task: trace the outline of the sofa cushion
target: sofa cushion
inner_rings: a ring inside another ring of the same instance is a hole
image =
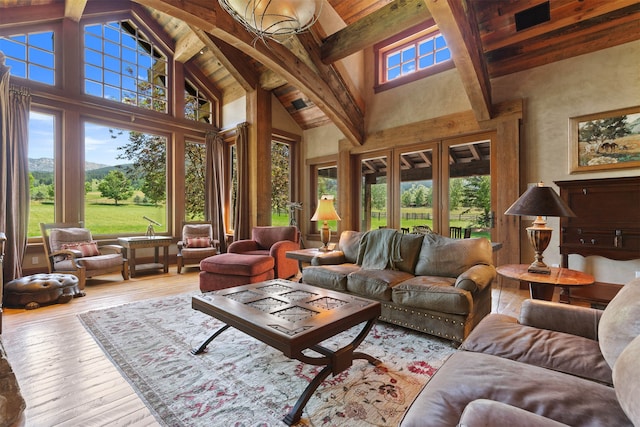
[[[88,272],[94,270],[98,270],[111,268],[123,265],[123,258],[122,254],[108,254],[96,256],[80,258],[76,259],[76,262],[80,265],[85,267]]]
[[[523,409],[571,426],[620,426],[633,426],[618,403],[615,390],[608,386],[563,373],[487,354],[464,351],[460,351],[453,354],[434,375],[415,399],[401,422],[401,427],[423,427],[427,424],[432,427],[448,427],[457,425],[466,406],[475,399],[487,399],[497,401]]]
[[[401,261],[396,262],[395,265],[398,270],[404,271],[413,274],[420,252],[424,235],[420,234],[402,234],[400,242],[400,251]]]
[[[613,370],[613,377],[614,387],[620,404],[626,414],[636,426],[640,426],[640,405],[638,405],[638,396],[640,396],[640,362],[640,336],[638,336],[628,345],[620,355],[617,360]]]
[[[340,250],[344,253],[345,258],[345,262],[351,263],[355,263],[357,259],[359,248],[360,241],[364,233],[362,232],[348,230],[342,232],[340,238],[338,246]]]
[[[601,350],[608,364],[613,368],[619,355],[633,339],[640,335],[640,277],[627,283],[623,287],[608,305],[603,313],[598,326],[599,341]]]
[[[81,252],[82,257],[88,257],[100,255],[100,252],[97,245],[97,241],[92,241],[90,242],[80,242],[66,243],[61,245],[61,249],[76,250]]]
[[[473,302],[471,294],[467,291],[453,286],[455,280],[451,278],[428,276],[416,276],[399,284],[392,289],[392,302],[402,305],[439,312],[465,315],[472,312]]]
[[[347,276],[351,273],[360,269],[359,265],[348,263],[336,265],[327,265],[319,267],[311,266],[304,268],[302,274],[302,282],[328,289],[339,291],[346,291],[347,287]]]
[[[347,290],[354,293],[362,296],[384,301],[391,301],[392,289],[398,284],[413,277],[412,274],[397,270],[370,270],[360,269],[348,275],[347,280]]]
[[[415,269],[415,275],[433,276],[456,277],[471,267],[478,264],[492,265],[492,250],[490,241],[485,238],[453,239],[436,234],[428,234],[424,236],[420,253]]]
[[[519,324],[516,318],[505,315],[493,313],[483,319],[474,329],[461,345],[459,349],[489,354],[566,373],[610,385],[612,384],[612,373],[601,352],[597,341],[571,334],[533,327]]]
[[[211,246],[211,238],[209,237],[188,237],[187,239],[186,237],[186,242],[185,247],[192,248],[206,248]]]

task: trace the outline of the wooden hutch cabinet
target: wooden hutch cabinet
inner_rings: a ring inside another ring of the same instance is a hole
[[[640,177],[624,177],[622,178],[611,178],[565,181],[556,181],[555,184],[559,186],[561,198],[569,205],[577,216],[572,218],[561,218],[560,251],[562,258],[562,267],[568,267],[569,254],[578,254],[586,257],[596,255],[615,260],[625,260],[640,259]],[[605,306],[623,285],[597,282],[591,286],[571,291],[569,299],[586,301],[595,306]]]

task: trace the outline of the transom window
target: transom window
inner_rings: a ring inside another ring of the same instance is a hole
[[[431,21],[426,25],[415,27],[376,45],[375,48],[378,65],[376,69],[377,78],[376,90],[382,90],[451,68],[453,66],[451,54],[444,37]]]
[[[11,67],[11,76],[18,77],[51,85],[55,84],[54,32],[51,31],[15,35],[7,37],[0,37],[0,50],[6,55],[6,65]]]
[[[167,112],[167,73],[168,65],[167,57],[129,20],[98,24],[86,25],[84,35],[84,89],[86,94],[136,106],[154,111]]]

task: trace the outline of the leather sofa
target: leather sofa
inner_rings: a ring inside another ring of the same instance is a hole
[[[482,318],[491,312],[491,284],[497,274],[492,263],[492,245],[486,238],[453,239],[436,234],[402,234],[390,228],[366,232],[346,231],[341,233],[337,250],[326,253],[320,252],[302,272],[302,282],[329,289],[380,301],[382,306],[380,320],[448,339],[458,343],[462,341]]]
[[[410,406],[401,423],[401,427],[510,425],[515,426],[640,426],[640,362],[640,278],[627,283],[603,311],[590,308],[527,299],[523,305],[519,319],[497,314],[488,315],[468,337],[457,352],[450,357],[429,381]]]

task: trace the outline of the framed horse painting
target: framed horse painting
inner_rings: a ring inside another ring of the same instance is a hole
[[[570,173],[627,168],[640,167],[640,106],[577,117],[569,118],[569,134],[570,142],[569,147]]]

